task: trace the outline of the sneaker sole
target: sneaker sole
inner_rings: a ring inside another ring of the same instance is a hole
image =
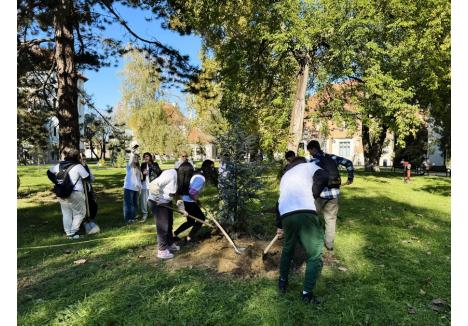
[[[165,260],[174,258],[174,256],[170,257],[164,257],[156,256],[160,259],[161,259]]]

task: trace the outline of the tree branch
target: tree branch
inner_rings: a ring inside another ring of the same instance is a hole
[[[142,37],[132,30],[128,24],[115,10],[106,0],[102,0],[100,1],[109,11],[126,30],[133,36],[139,40],[146,43],[155,45],[164,51],[168,54],[174,55],[178,60],[182,62],[186,62],[186,59],[181,56],[178,51],[172,48],[166,46],[160,42],[156,40],[149,40]]]

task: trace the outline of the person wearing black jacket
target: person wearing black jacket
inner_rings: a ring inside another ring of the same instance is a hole
[[[277,216],[276,221],[277,233],[280,237],[284,236],[284,243],[280,263],[280,276],[278,285],[281,292],[285,293],[287,288],[289,268],[296,244],[300,242],[303,246],[307,256],[304,286],[301,296],[302,301],[306,303],[317,302],[312,292],[322,267],[322,254],[324,234],[323,226],[317,214],[314,199],[318,197],[328,182],[328,173],[313,163],[308,163],[304,157],[294,157],[286,168],[280,182],[280,194],[277,206]]]
[[[157,163],[153,161],[153,156],[148,152],[143,153],[143,163],[141,164],[142,178],[141,182],[142,186],[140,192],[140,202],[142,217],[142,222],[146,221],[148,213],[148,202],[147,204],[149,193],[149,186],[150,182],[157,178],[162,172],[162,171]]]

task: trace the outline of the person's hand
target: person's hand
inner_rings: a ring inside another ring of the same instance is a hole
[[[281,238],[283,237],[284,233],[283,229],[277,228],[277,232],[276,232],[278,236],[278,238],[282,239]]]
[[[146,169],[144,170],[143,171],[143,175],[148,175],[148,170]]]

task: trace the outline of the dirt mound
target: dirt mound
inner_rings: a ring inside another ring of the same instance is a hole
[[[224,237],[215,236],[204,240],[196,244],[185,245],[181,244],[181,251],[177,253],[174,259],[166,261],[167,268],[172,269],[199,267],[211,269],[219,273],[228,273],[235,276],[243,278],[264,277],[277,277],[282,245],[282,240],[277,241],[271,248],[264,260],[263,257],[263,251],[269,242],[255,239],[248,239],[244,238],[238,239],[235,242],[238,247],[246,248],[245,252],[241,254],[236,254],[232,247]],[[305,256],[301,247],[297,245],[294,261],[294,267],[297,269],[301,267],[305,260]]]

